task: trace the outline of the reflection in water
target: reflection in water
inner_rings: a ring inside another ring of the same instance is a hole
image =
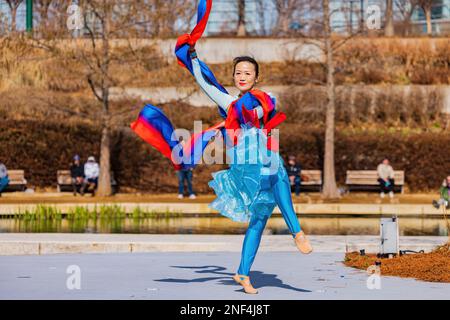
[[[52,219],[28,220],[9,218],[0,220],[0,232],[6,233],[13,232],[26,233],[30,232],[41,233],[112,233],[155,234],[241,234],[245,233],[247,225],[243,223],[234,222],[225,217],[213,216],[214,217],[147,218],[109,218],[87,219]],[[380,217],[347,216],[343,217],[317,216],[312,217],[304,215],[299,217],[302,227],[307,234],[316,235],[379,235]],[[400,235],[428,235],[443,236],[448,235],[444,219],[440,218],[399,217]],[[265,234],[285,234],[289,233],[283,218],[279,216],[273,216],[269,220],[265,230]]]

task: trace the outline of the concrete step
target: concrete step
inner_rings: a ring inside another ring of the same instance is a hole
[[[244,235],[175,235],[109,234],[63,234],[59,233],[51,234],[3,233],[0,236],[0,255],[33,255],[79,253],[160,252],[237,252],[241,251]],[[379,236],[322,236],[314,235],[309,237],[315,252],[336,252],[343,253],[349,251],[358,251],[363,248],[369,253],[377,253],[379,249]],[[449,239],[448,237],[434,236],[402,236],[400,240],[400,250],[412,250],[416,251],[423,250],[429,252],[437,246],[446,243]],[[259,251],[297,251],[291,235],[263,235]]]

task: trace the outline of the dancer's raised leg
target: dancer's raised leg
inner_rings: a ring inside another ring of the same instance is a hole
[[[288,227],[294,239],[298,249],[303,253],[308,253],[312,252],[312,248],[309,242],[304,233],[301,229],[298,219],[293,206],[292,199],[289,182],[286,177],[286,179],[278,180],[274,187],[274,196],[277,204]]]

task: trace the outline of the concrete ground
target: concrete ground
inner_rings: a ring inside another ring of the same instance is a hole
[[[378,236],[309,236],[315,252],[306,256],[298,253],[289,235],[264,235],[259,252],[252,269],[251,280],[261,292],[255,296],[246,295],[230,278],[236,271],[239,262],[243,235],[137,235],[115,234],[0,234],[0,287],[0,299],[192,299],[196,300],[221,299],[386,299],[448,299],[450,295],[450,284],[432,283],[394,277],[380,277],[380,289],[368,289],[367,282],[369,276],[366,272],[346,267],[342,263],[346,249],[351,251],[365,248],[367,252],[377,252],[379,240]],[[448,241],[448,237],[400,237],[400,249],[424,250],[428,251]]]
[[[245,235],[203,235],[181,234],[118,234],[34,233],[0,233],[0,255],[40,255],[86,253],[134,253],[157,252],[240,252]],[[380,236],[362,235],[331,236],[321,235],[309,235],[310,240],[315,252],[324,253],[328,252],[343,253],[364,249],[368,253],[379,253]],[[400,250],[409,250],[429,252],[436,247],[445,243],[449,240],[447,236],[400,236],[399,241]],[[276,235],[264,234],[260,245],[259,252],[297,252],[291,235]]]
[[[297,300],[318,299],[448,299],[450,295],[450,284],[421,282],[416,280],[381,276],[379,289],[369,289],[367,285],[368,273],[345,267],[342,262],[344,255],[340,253],[315,253],[306,256],[296,252],[259,252],[250,275],[254,285],[260,292],[256,295],[247,295],[230,278],[236,271],[241,255],[237,252],[154,252],[152,253],[94,254],[72,254],[36,256],[0,256],[0,299],[191,299],[195,300],[236,299],[254,300],[259,299],[293,299]]]

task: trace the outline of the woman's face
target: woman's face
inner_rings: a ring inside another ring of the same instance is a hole
[[[234,83],[237,88],[241,91],[241,94],[244,94],[252,89],[255,84],[257,79],[256,74],[255,66],[251,63],[246,61],[242,61],[237,64],[235,68],[234,75]]]

